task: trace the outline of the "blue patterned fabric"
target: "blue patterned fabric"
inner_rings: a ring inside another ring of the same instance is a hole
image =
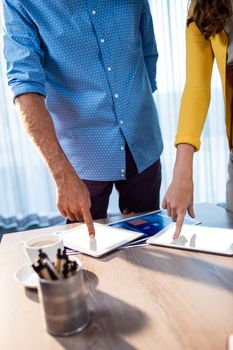
[[[156,88],[156,63],[158,57],[151,16],[147,0],[62,0],[58,1],[52,0],[4,0],[4,54],[6,59],[8,80],[13,96],[33,92],[46,96],[46,103],[54,123],[58,139],[69,161],[82,179],[90,180],[111,181],[125,179],[125,140],[128,144],[138,169],[139,173],[159,159],[163,147],[157,112],[152,93]]]

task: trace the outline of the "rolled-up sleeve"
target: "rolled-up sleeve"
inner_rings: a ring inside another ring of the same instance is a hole
[[[45,85],[46,80],[43,68],[44,53],[41,44],[40,38],[37,27],[30,18],[30,17],[23,8],[17,1],[13,1],[3,0],[3,14],[4,24],[3,31],[4,55],[6,62],[8,84],[11,90],[13,97],[14,98],[19,95],[27,93],[37,93],[46,96]]]
[[[158,56],[158,52],[156,42],[153,25],[153,22],[148,1],[149,0],[143,0],[143,4],[142,13],[141,23],[140,27],[141,27],[142,38],[144,57],[145,62],[147,69],[150,82],[153,93],[156,89],[157,91],[156,74],[156,68]]]

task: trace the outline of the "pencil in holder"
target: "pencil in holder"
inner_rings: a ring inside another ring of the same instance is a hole
[[[87,306],[86,294],[82,269],[80,261],[77,268],[76,273],[69,277],[57,280],[39,279],[39,290],[40,300],[43,307],[47,331],[51,334],[57,336],[68,336],[82,331],[87,325],[89,321],[89,314]]]

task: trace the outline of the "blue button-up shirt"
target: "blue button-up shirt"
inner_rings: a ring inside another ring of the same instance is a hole
[[[46,96],[46,103],[54,123],[58,139],[68,159],[80,177],[89,180],[112,181],[125,179],[125,142],[127,142],[137,166],[139,173],[158,160],[162,151],[162,141],[157,112],[152,93],[156,88],[155,77],[156,73],[157,51],[149,5],[147,0],[46,0],[4,0],[4,52],[7,64],[8,82],[14,97],[20,94],[35,92]]]

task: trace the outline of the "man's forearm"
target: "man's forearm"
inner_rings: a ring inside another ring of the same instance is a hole
[[[45,105],[44,97],[40,95],[31,93],[18,96],[15,100],[17,111],[28,133],[42,155],[50,170],[56,182],[61,182],[65,181],[67,171],[73,171],[73,169],[65,155],[58,141],[52,119]]]
[[[17,97],[16,102],[17,110],[28,133],[44,158],[54,178],[57,186],[57,206],[62,215],[72,221],[78,220],[76,221],[84,220],[87,226],[90,236],[94,236],[95,232],[90,211],[91,205],[91,201],[89,192],[86,186],[83,182],[77,175],[66,157],[57,139],[55,130],[52,119],[45,105],[44,99],[45,98],[37,94],[31,93]]]

